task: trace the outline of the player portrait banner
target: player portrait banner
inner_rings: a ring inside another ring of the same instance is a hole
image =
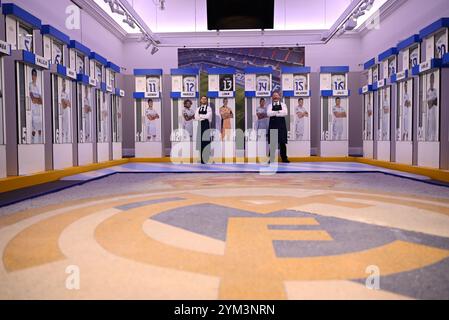
[[[135,100],[135,114],[136,142],[161,142],[161,120],[162,106],[161,102],[162,82],[162,69],[134,69],[135,83],[135,91],[133,96]],[[178,86],[180,89],[182,81],[178,80],[179,85]]]
[[[19,144],[44,144],[44,107],[43,90],[42,86],[43,82],[43,71],[35,67],[19,63],[17,68],[18,74],[18,91],[19,96],[24,96],[25,100],[19,100],[18,109]]]

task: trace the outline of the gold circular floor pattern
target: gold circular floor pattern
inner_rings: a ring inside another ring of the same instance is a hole
[[[333,241],[331,234],[319,228],[295,230],[284,230],[267,227],[272,225],[319,226],[318,221],[312,217],[266,217],[270,213],[282,210],[300,211],[320,215],[449,238],[449,201],[442,199],[377,193],[364,190],[345,190],[336,188],[335,178],[297,178],[292,175],[265,177],[254,175],[229,175],[223,176],[174,177],[165,183],[171,188],[161,191],[79,200],[23,211],[0,219],[0,249],[3,255],[0,270],[0,299],[13,299],[235,299],[391,298],[406,298],[383,290],[373,291],[349,280],[367,278],[367,266],[377,266],[383,276],[419,269],[449,258],[449,251],[405,241],[397,241],[359,252],[349,252],[341,255],[297,258],[278,258],[272,244],[274,240],[301,241]],[[255,213],[258,217],[232,217],[228,219],[226,242],[156,221],[152,217],[167,211],[206,203]]]

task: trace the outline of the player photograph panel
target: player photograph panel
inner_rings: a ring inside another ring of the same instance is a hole
[[[101,143],[109,142],[109,104],[106,93],[99,90],[97,90],[97,128],[98,142]]]
[[[55,64],[63,64],[63,44],[57,41],[52,40],[52,63]]]
[[[410,49],[409,52],[410,53],[409,58],[409,68],[410,70],[415,66],[419,65],[420,61],[420,47],[421,46],[417,45],[416,46]]]
[[[122,142],[122,109],[121,98],[115,95],[111,95],[112,107],[112,124],[113,142]]]
[[[76,72],[79,74],[85,74],[85,57],[81,54],[77,52],[76,55]]]
[[[447,51],[448,45],[448,33],[446,29],[445,29],[435,34],[434,38],[435,44],[434,46],[435,50],[435,58],[440,59],[442,59],[444,55],[449,51]]]
[[[290,118],[292,119],[291,123],[292,125],[291,130],[293,134],[291,134],[291,140],[296,141],[310,141],[310,129],[309,131],[310,125],[310,99],[301,97],[292,99],[293,112],[291,113],[294,115]]]
[[[439,141],[439,115],[440,97],[439,92],[440,74],[438,70],[433,72],[422,74],[420,77],[420,95],[419,118],[418,128],[419,127],[418,137],[420,141],[436,142]]]
[[[372,93],[368,93],[364,95],[364,139],[369,141],[374,139],[373,138],[373,98]]]
[[[3,75],[3,60],[0,56],[0,145],[6,144],[5,143],[5,137],[4,108],[4,99],[3,94],[4,96]]]
[[[52,80],[53,113],[53,129],[54,143],[59,144],[72,142],[72,106],[71,85],[71,81],[57,76],[53,75]]]
[[[197,80],[196,76],[184,76],[183,79],[183,93],[188,95],[190,97],[194,98],[197,91]]]
[[[161,118],[160,116],[161,112],[161,108],[159,103],[154,103],[153,99],[144,100],[144,105],[142,109],[142,116],[143,122],[142,124],[144,129],[142,133],[143,139],[142,141],[149,142],[161,142]]]
[[[146,83],[147,83],[146,87],[146,91],[147,93],[151,93],[157,95],[159,95],[160,91],[160,77],[148,76],[146,78]]]
[[[331,78],[333,91],[334,90],[346,90],[347,86],[346,81],[346,75],[344,74],[333,74]]]
[[[33,29],[19,23],[18,34],[18,50],[25,50],[31,52],[33,52]]]
[[[399,97],[398,120],[398,135],[397,137],[398,141],[412,141],[412,130],[413,102],[413,81],[412,79],[399,83]]]
[[[293,89],[295,92],[299,92],[308,91],[309,89],[308,82],[308,78],[306,75],[298,74],[296,75],[294,75],[293,82]]]
[[[388,58],[388,77],[389,79],[392,75],[396,74],[397,70],[397,61],[396,56],[395,56]]]
[[[92,143],[94,134],[93,133],[93,97],[92,88],[86,85],[78,84],[78,112],[79,120],[78,124],[79,128],[79,143]]]
[[[379,79],[379,73],[378,71],[379,69],[377,65],[374,68],[373,66],[372,73],[372,83],[377,83]]]
[[[42,71],[26,65],[22,63],[17,63],[17,70],[18,100],[18,128],[19,144],[44,144],[44,128],[43,105],[44,107],[42,92]]]
[[[135,102],[135,111],[134,109],[135,115],[135,141],[138,142],[143,142],[144,140],[143,127],[144,129],[144,117],[143,113],[144,107],[144,100],[142,99],[136,99]]]
[[[253,124],[253,128],[257,134],[257,140],[266,140],[267,138],[269,127],[269,118],[267,112],[267,108],[270,103],[270,99],[266,98],[256,98],[257,105],[252,108],[255,109],[255,113],[253,116],[254,121]]]
[[[114,71],[110,70],[109,73],[108,85],[112,87],[113,88],[115,88],[116,78],[116,73]]]
[[[178,128],[180,129],[177,134],[180,134],[179,141],[193,141],[194,122],[196,110],[196,107],[191,99],[183,99],[179,101],[181,102],[182,106],[179,110],[178,123]]]
[[[218,121],[216,124],[216,128],[220,133],[222,141],[230,141],[233,139],[235,130],[235,107],[229,105],[229,98],[224,98],[222,99],[217,99],[217,103],[220,105],[219,112]]]
[[[270,75],[256,75],[256,90],[258,94],[259,95],[263,95],[270,96],[271,94],[272,86],[271,79]]]
[[[331,110],[332,128],[332,141],[343,141],[347,140],[348,132],[348,126],[347,119],[348,121],[347,104],[347,98],[337,97],[333,97],[329,99],[332,106]]]
[[[379,136],[379,140],[384,141],[390,141],[390,135],[391,103],[391,87],[387,87],[379,90],[379,98],[378,103],[379,107],[378,114],[379,114],[378,119]]]
[[[95,74],[96,80],[101,82],[102,80],[103,82],[103,68],[101,64],[96,62],[95,65]]]
[[[328,97],[322,97],[321,100],[322,100],[321,121],[321,140],[323,141],[327,141],[332,139],[331,135],[330,130],[332,126],[332,120],[333,116],[329,107],[330,102],[330,98]]]

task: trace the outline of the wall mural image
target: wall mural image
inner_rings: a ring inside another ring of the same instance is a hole
[[[221,48],[213,49],[178,49],[178,64],[179,68],[200,68],[200,94],[206,94],[208,90],[207,68],[222,68],[231,67],[237,69],[236,80],[236,128],[244,130],[245,125],[244,116],[245,97],[244,94],[244,69],[248,67],[272,67],[274,71],[273,76],[273,90],[281,90],[281,67],[297,67],[305,65],[305,47],[294,47],[290,48]]]

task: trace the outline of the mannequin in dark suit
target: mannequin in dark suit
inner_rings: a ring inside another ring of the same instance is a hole
[[[272,144],[270,132],[273,130],[277,130],[278,134],[278,144],[280,151],[280,155],[283,163],[290,163],[287,154],[288,133],[285,116],[288,116],[288,109],[286,104],[281,101],[281,96],[279,92],[274,92],[272,96],[272,102],[267,108],[267,113],[270,118],[269,124],[269,128],[270,156],[270,160],[273,161],[273,151],[276,150]]]

